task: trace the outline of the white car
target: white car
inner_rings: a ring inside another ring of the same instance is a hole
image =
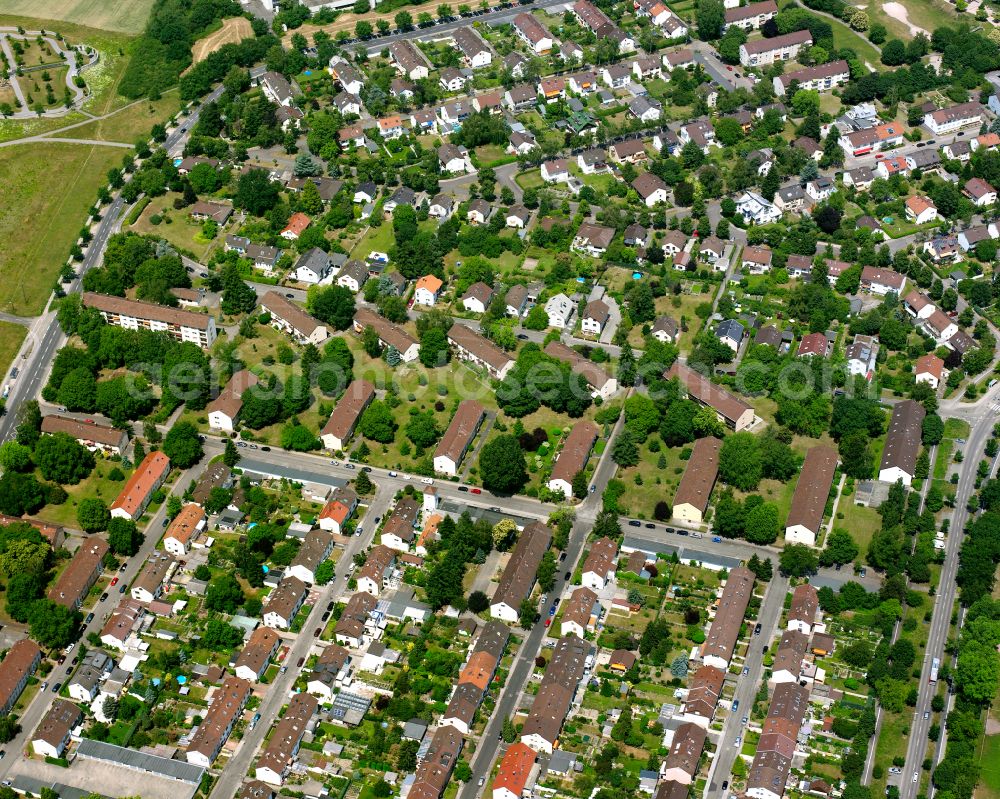
[[[914,783],[918,782],[918,772],[914,772],[912,776],[911,782]]]
[[[433,479],[428,477],[425,477],[421,479],[421,483],[428,485],[433,485],[434,481]]]

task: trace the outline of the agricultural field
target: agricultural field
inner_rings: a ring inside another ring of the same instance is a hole
[[[0,240],[6,244],[0,250],[0,310],[17,315],[30,316],[41,312],[61,267],[85,220],[87,211],[94,199],[98,188],[105,183],[107,171],[121,162],[121,151],[113,148],[50,143],[31,144],[0,149],[0,173],[3,177],[5,201],[0,209]],[[26,238],[22,232],[33,228],[35,235]],[[47,220],[44,225],[37,224],[38,220]]]
[[[244,17],[233,17],[223,21],[220,29],[204,37],[195,43],[192,49],[192,56],[195,65],[226,44],[238,42],[253,35],[253,31],[250,22]]]
[[[34,0],[0,0],[0,15],[5,14],[21,15],[36,18],[35,22],[50,27],[59,22],[66,22],[89,26],[99,29],[128,34],[137,34],[142,31],[153,5],[153,0],[121,0],[115,3],[109,3],[104,0],[46,0],[45,4]]]

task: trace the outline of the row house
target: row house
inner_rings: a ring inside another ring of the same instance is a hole
[[[822,92],[829,91],[847,82],[850,78],[850,71],[846,60],[836,60],[825,64],[806,68],[777,76],[773,80],[775,93],[779,96],[786,94],[793,84],[797,84],[800,90],[812,90]]]
[[[745,67],[756,67],[769,65],[777,62],[793,60],[797,57],[801,49],[812,44],[812,36],[808,30],[802,30],[771,38],[746,42],[740,46],[740,62]]]
[[[486,416],[485,408],[477,401],[469,399],[460,403],[444,435],[435,450],[433,459],[434,471],[451,476],[456,476],[463,459],[475,438]]]
[[[472,26],[464,26],[455,30],[453,37],[454,45],[462,54],[463,60],[467,66],[473,69],[478,69],[486,67],[492,63],[493,53],[492,49]]]
[[[389,47],[389,55],[391,63],[404,76],[413,81],[428,78],[430,70],[430,65],[423,53],[408,39],[401,39],[393,42]]]
[[[960,130],[962,128],[974,125],[981,125],[983,118],[983,109],[980,103],[972,101],[927,113],[924,117],[924,124],[936,135],[942,135]]]
[[[723,30],[733,27],[738,27],[746,31],[762,28],[765,23],[776,16],[778,10],[775,0],[763,0],[734,8],[726,8],[724,17],[725,21]]]
[[[498,380],[503,380],[514,365],[514,360],[506,353],[494,344],[467,326],[457,322],[449,329],[447,336],[449,343],[459,359],[471,362],[487,370],[491,377]]]
[[[902,145],[904,128],[900,123],[894,121],[880,124],[850,133],[840,138],[841,146],[848,155],[859,156],[874,152],[884,151],[889,148]]]
[[[98,311],[106,323],[131,330],[146,330],[166,333],[177,341],[193,343],[203,348],[211,347],[217,337],[216,319],[208,314],[168,307],[155,303],[87,292],[82,293],[82,305]]]
[[[517,15],[512,22],[515,33],[520,37],[536,56],[546,55],[552,48],[554,43],[554,39],[551,33],[533,14],[525,12]]]

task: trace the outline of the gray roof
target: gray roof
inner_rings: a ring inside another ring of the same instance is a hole
[[[735,320],[723,320],[716,329],[716,334],[719,339],[725,337],[730,338],[738,342],[742,341],[744,334],[744,328],[742,324]]]
[[[200,782],[205,769],[186,762],[144,753],[134,750],[86,738],[82,738],[76,752],[79,757],[111,762],[138,771],[157,775],[196,785]]]

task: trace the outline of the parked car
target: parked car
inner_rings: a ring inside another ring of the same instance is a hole
[[[110,582],[110,586],[114,586],[118,583],[119,579],[116,575]]]
[[[314,630],[313,637],[318,638],[320,635],[322,630],[323,629],[318,627]]]
[[[629,520],[628,525],[629,523],[629,526],[637,527],[641,527],[641,522],[637,520]]]
[[[722,538],[718,536],[713,536],[712,541],[714,543],[720,543],[722,542]]]
[[[301,656],[297,662],[297,667],[302,667],[304,664],[305,658]]]
[[[54,693],[58,693],[60,690],[62,686],[62,682],[57,682],[52,686],[51,691]]]
[[[119,588],[119,592],[120,594],[124,594],[127,589],[128,585],[124,583],[122,584],[121,584]]]
[[[469,490],[470,490],[468,486],[459,486],[457,491],[464,492],[469,492]]]
[[[108,592],[103,592],[100,599],[101,602],[106,601],[108,597]]]
[[[481,489],[477,487],[473,487],[469,489],[470,493],[474,494],[478,494],[477,495],[482,493]]]

